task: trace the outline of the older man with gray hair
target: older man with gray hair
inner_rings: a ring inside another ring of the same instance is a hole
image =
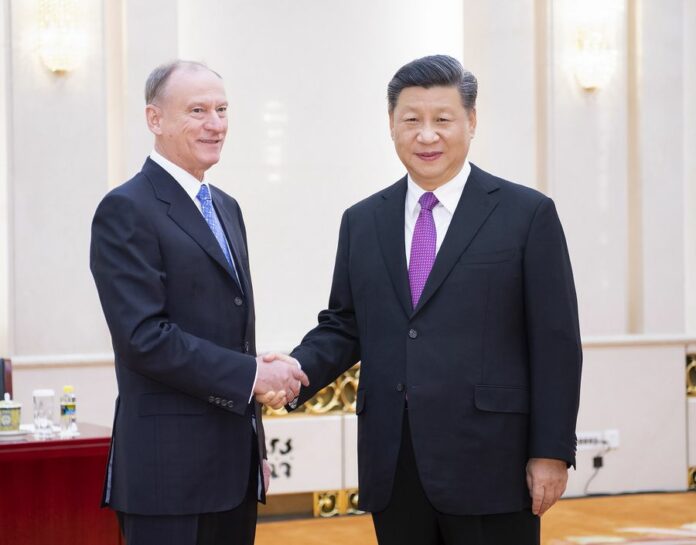
[[[254,301],[250,275],[245,226],[238,202],[208,182],[205,171],[218,162],[227,131],[227,102],[222,77],[198,62],[176,61],[156,68],[147,80],[145,110],[148,128],[154,135],[154,149],[139,173],[102,199],[92,224],[91,266],[114,347],[118,392],[103,502],[117,512],[127,545],[172,545],[253,544],[258,500],[264,501],[268,480],[260,406],[257,399],[278,406],[298,392],[300,382],[308,386],[307,378],[295,364],[279,361],[267,362],[255,357]]]

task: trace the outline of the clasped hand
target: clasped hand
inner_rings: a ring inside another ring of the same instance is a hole
[[[275,409],[279,409],[298,396],[301,386],[309,386],[308,376],[302,371],[299,363],[296,359],[284,354],[276,353],[270,353],[256,358],[257,364],[257,377],[254,392],[255,397],[258,402],[268,405]]]

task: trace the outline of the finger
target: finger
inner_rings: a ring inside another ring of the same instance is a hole
[[[540,515],[541,509],[543,503],[544,495],[544,487],[540,485],[534,485],[532,493],[532,512],[536,515]]]
[[[297,361],[292,357],[286,354],[280,353],[274,353],[275,357],[280,360],[293,365],[297,366]]]
[[[285,405],[286,396],[286,392],[284,390],[280,390],[274,397],[271,403],[270,402],[271,406],[275,409],[278,409]]]
[[[548,491],[545,494],[540,511],[539,516],[541,516],[546,513],[551,506],[556,502],[557,498],[554,494],[549,494]]]
[[[263,404],[269,404],[276,396],[276,392],[271,390],[263,394],[258,394],[260,395],[255,396],[257,401]]]
[[[306,374],[298,368],[297,368],[292,371],[292,376],[297,380],[303,385],[306,387],[308,387],[310,383],[308,378]]]
[[[277,359],[278,359],[278,354],[271,352],[270,353],[264,354],[263,357],[263,361],[267,363],[269,363]]]
[[[287,399],[284,397],[276,401],[274,401],[274,404],[270,406],[275,410],[279,410],[283,408],[287,403]]]

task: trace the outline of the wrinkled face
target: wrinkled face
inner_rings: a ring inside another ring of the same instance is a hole
[[[476,113],[474,109],[468,110],[463,106],[458,89],[453,86],[438,86],[426,89],[422,87],[407,87],[400,92],[394,111],[389,114],[391,132],[397,153],[413,181],[427,191],[431,191],[451,180],[461,169],[466,159],[476,126]]]
[[[227,115],[227,101],[222,80],[210,70],[182,68],[172,73],[166,83],[161,96],[152,104],[146,107],[148,126],[155,135],[155,150],[166,158],[201,180],[206,170],[219,161],[228,126]]]

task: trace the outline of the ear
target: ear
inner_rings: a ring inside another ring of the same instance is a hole
[[[152,104],[148,104],[145,109],[146,118],[148,127],[151,132],[156,135],[161,135],[162,131],[161,124],[162,112],[160,108]]]
[[[475,108],[471,108],[468,112],[470,135],[473,138],[475,134],[477,123],[477,117],[476,110]]]

